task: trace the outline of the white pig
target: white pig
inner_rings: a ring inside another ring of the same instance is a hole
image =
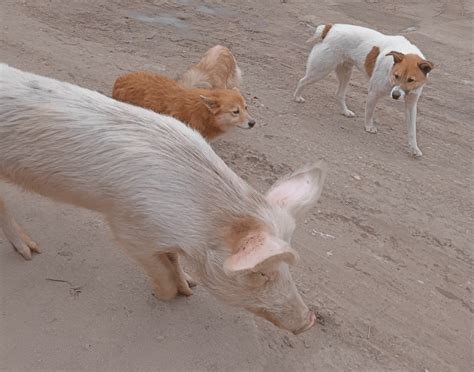
[[[179,264],[178,255],[186,256],[195,272],[197,280],[219,299],[248,310],[269,320],[279,327],[298,333],[312,327],[316,318],[302,300],[290,275],[289,265],[295,262],[297,254],[290,244],[296,216],[314,204],[320,196],[326,172],[323,162],[300,170],[276,183],[265,195],[260,194],[229,169],[199,134],[175,119],[113,100],[101,94],[67,83],[21,71],[0,63],[0,179],[55,200],[100,212],[104,215],[117,239],[130,255],[142,266],[153,282],[155,293],[160,299],[171,299],[178,294],[191,295],[190,280]],[[0,224],[7,238],[24,258],[30,259],[32,252],[39,252],[37,244],[22,230],[0,197]]]

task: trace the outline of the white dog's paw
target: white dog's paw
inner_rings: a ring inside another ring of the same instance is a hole
[[[305,99],[301,96],[295,96],[294,98],[295,102],[302,103],[306,102],[305,101]]]
[[[373,125],[371,126],[365,126],[365,130],[370,133],[374,133],[373,134],[377,133],[377,128]]]
[[[421,151],[418,147],[414,147],[410,146],[409,151],[412,156],[416,157],[420,157],[422,156],[422,152]]]
[[[355,117],[355,113],[352,111],[347,109],[341,113],[343,114],[343,115],[350,118],[351,117]]]

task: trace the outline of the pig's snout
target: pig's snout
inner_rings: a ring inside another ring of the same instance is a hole
[[[308,321],[304,326],[296,330],[292,331],[293,333],[293,334],[297,335],[308,330],[314,326],[316,322],[316,317],[314,313],[313,312],[309,312]]]
[[[306,331],[313,327],[316,322],[316,317],[313,311],[309,310],[299,297],[302,303],[289,302],[293,305],[290,311],[277,314],[265,309],[260,308],[258,309],[247,308],[257,315],[262,317],[269,321],[278,327],[289,331],[296,335]],[[297,305],[303,306],[305,308],[303,309]]]

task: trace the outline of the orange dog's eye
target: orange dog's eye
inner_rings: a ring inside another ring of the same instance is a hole
[[[238,114],[240,113],[240,109],[235,109],[237,110],[232,111],[232,113],[237,115]]]
[[[411,78],[408,78],[407,81],[409,83],[416,81],[415,80]]]
[[[399,79],[400,76],[397,74],[394,75],[395,79]]]

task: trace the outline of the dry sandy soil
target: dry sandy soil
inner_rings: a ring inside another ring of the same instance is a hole
[[[276,178],[302,164],[324,157],[331,167],[321,202],[300,224],[293,242],[303,258],[294,268],[294,277],[308,304],[321,312],[319,326],[297,337],[251,315],[218,302],[200,287],[193,296],[169,302],[157,302],[142,271],[118,249],[100,216],[20,192],[15,188],[1,183],[0,190],[21,223],[42,246],[44,253],[26,263],[0,235],[1,293],[0,336],[0,367],[4,370],[83,370],[334,371],[345,370],[472,371],[473,306],[472,297],[472,139],[472,3],[462,0],[406,0],[326,1],[297,0],[203,2],[184,0],[174,2],[146,1],[62,1],[58,0],[4,1],[0,2],[0,60],[17,67],[95,89],[109,95],[116,75],[138,69],[147,69],[174,76],[199,59],[207,48],[218,43],[231,47],[244,73],[244,90],[252,114],[259,120],[254,130],[234,132],[213,145],[230,167],[260,190],[265,190]],[[362,127],[366,85],[363,75],[355,72],[347,101],[358,116],[352,120],[339,115],[333,95],[337,84],[333,76],[307,89],[305,105],[291,101],[297,80],[302,76],[310,46],[305,43],[316,24],[342,22],[372,27],[384,32],[405,34],[436,64],[419,106],[419,144],[425,156],[415,160],[408,155],[402,104],[386,98],[377,108],[378,135],[367,134]]]

